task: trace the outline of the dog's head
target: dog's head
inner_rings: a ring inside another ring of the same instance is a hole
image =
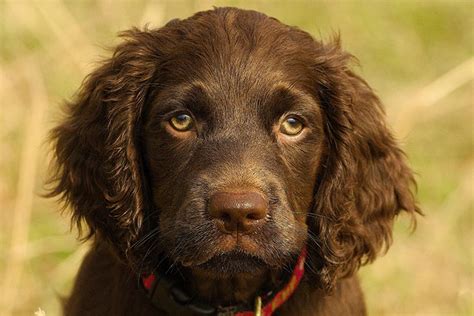
[[[330,43],[317,42],[310,35],[257,12],[223,8],[197,14],[186,20],[174,20],[158,30],[132,30],[123,34],[124,41],[117,47],[113,56],[87,78],[74,102],[70,103],[66,120],[54,130],[53,135],[58,166],[53,195],[60,195],[72,209],[76,223],[86,222],[91,236],[95,235],[113,245],[119,255],[136,269],[151,270],[165,257],[175,264],[221,278],[240,273],[252,274],[263,270],[282,269],[291,262],[306,244],[310,251],[309,267],[321,287],[330,288],[336,279],[353,273],[360,265],[373,260],[382,248],[390,243],[393,218],[403,209],[412,214],[418,211],[410,187],[413,183],[412,174],[384,121],[384,114],[379,100],[366,83],[349,69],[350,55],[342,51],[337,40]]]

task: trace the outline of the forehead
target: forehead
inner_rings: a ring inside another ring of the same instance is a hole
[[[173,83],[190,80],[204,82],[209,91],[235,93],[237,88],[251,92],[257,87],[260,92],[265,86],[269,89],[276,83],[280,81],[289,82],[293,85],[306,85],[310,74],[311,56],[315,48],[315,42],[309,34],[300,30],[288,26],[257,12],[233,10],[215,10],[201,13],[183,21],[172,24],[167,31],[167,43],[172,42],[172,45],[168,45],[161,57],[160,72]]]
[[[264,23],[243,27],[233,20],[233,24],[220,28],[219,25],[210,23],[205,30],[197,28],[189,31],[174,48],[164,55],[158,71],[158,87],[160,87],[159,99],[169,99],[184,100],[199,97],[205,97],[229,111],[237,107],[255,106],[277,95],[284,96],[288,99],[297,100],[308,105],[315,102],[312,94],[314,90],[309,58],[311,54],[308,43],[308,35],[288,28],[280,23],[273,21],[280,29],[270,27]],[[301,35],[306,40],[306,45],[298,45],[294,39]],[[224,23],[229,21],[219,21]]]

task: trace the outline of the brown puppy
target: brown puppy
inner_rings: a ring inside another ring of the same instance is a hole
[[[52,195],[58,195],[71,207],[74,221],[80,226],[85,222],[94,240],[94,247],[84,261],[65,309],[66,315],[157,315],[178,314],[197,315],[196,309],[172,301],[149,298],[139,284],[142,276],[153,273],[186,283],[185,291],[196,301],[214,308],[236,304],[252,305],[265,288],[277,293],[286,282],[298,256],[306,246],[308,253],[304,278],[291,297],[276,313],[280,315],[353,315],[365,313],[365,306],[355,273],[361,265],[372,261],[384,246],[390,245],[393,219],[402,209],[413,215],[418,211],[410,186],[415,182],[402,154],[386,125],[380,101],[365,81],[349,70],[351,56],[340,49],[339,42],[325,43],[314,40],[309,34],[257,12],[228,8],[198,13],[187,20],[174,20],[158,30],[131,30],[123,34],[124,41],[116,49],[114,55],[88,77],[75,100],[68,105],[67,119],[53,131],[57,166]]]

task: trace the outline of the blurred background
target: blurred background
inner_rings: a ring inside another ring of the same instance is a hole
[[[360,276],[371,315],[474,315],[473,298],[473,173],[474,169],[473,140],[473,91],[474,61],[473,56],[474,2],[470,1],[241,1],[121,1],[1,0],[0,5],[0,74],[0,138],[0,315],[56,315],[60,314],[60,297],[67,295],[87,246],[78,242],[70,231],[68,216],[60,214],[58,205],[54,200],[42,198],[50,157],[46,133],[60,117],[60,107],[63,101],[73,95],[83,79],[101,59],[111,55],[107,49],[117,44],[116,33],[134,26],[160,27],[172,18],[185,18],[197,11],[210,9],[214,6],[234,6],[259,10],[287,24],[297,26],[320,38],[327,39],[335,32],[340,32],[344,48],[358,57],[361,66],[356,69],[378,93],[386,105],[388,119],[418,175],[418,197],[426,217],[419,218],[417,230],[410,234],[408,218],[398,218],[394,233],[394,243],[389,252],[373,264],[361,269]]]

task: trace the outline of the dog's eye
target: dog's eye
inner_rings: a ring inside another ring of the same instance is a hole
[[[172,117],[169,122],[172,127],[176,130],[181,132],[190,130],[193,126],[193,120],[191,116],[187,114],[183,113],[182,113]]]
[[[289,116],[281,123],[280,128],[280,132],[287,135],[291,136],[295,136],[299,134],[300,134],[304,127],[303,123],[298,119],[292,116]]]

